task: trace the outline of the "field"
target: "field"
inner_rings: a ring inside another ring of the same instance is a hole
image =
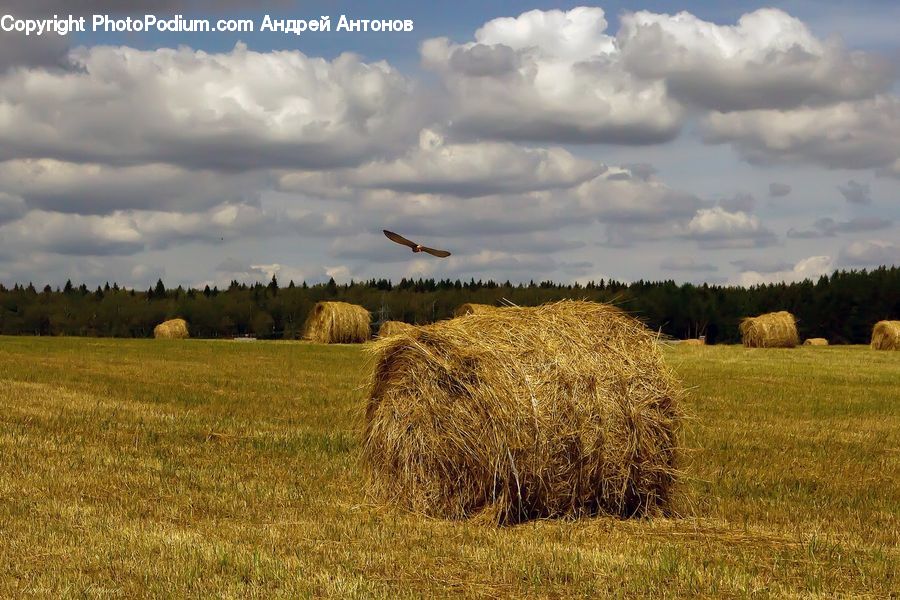
[[[686,446],[690,449],[681,518],[637,522],[603,518],[575,521],[541,521],[504,529],[427,519],[372,504],[363,488],[357,436],[366,363],[360,347],[301,344],[4,337],[0,347],[0,596],[99,597],[169,596],[220,597],[411,597],[456,595],[500,598],[534,596],[887,596],[900,590],[900,354],[850,347],[749,350],[735,346],[667,349],[668,358],[689,389]]]

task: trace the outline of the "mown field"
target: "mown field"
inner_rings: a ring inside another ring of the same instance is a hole
[[[689,389],[686,443],[690,449],[681,518],[635,522],[604,518],[575,521],[543,521],[507,528],[431,520],[372,504],[365,494],[357,437],[366,366],[360,347],[327,347],[304,344],[0,337],[0,597],[38,596],[55,597],[412,597],[456,595],[478,597],[689,596],[825,596],[884,597],[900,593],[900,353],[874,352],[864,347],[799,348],[794,350],[749,350],[739,347],[672,348],[667,356]]]

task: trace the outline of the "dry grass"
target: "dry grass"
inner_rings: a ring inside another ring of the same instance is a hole
[[[700,339],[684,339],[678,344],[685,346],[705,346],[705,341]]]
[[[327,301],[317,303],[310,312],[304,326],[304,338],[313,342],[326,344],[337,343],[361,343],[367,341],[370,337],[370,313],[363,307],[343,302]]]
[[[794,316],[790,312],[780,311],[743,319],[740,324],[740,330],[744,347],[760,348],[794,348],[800,343]]]
[[[430,519],[367,503],[355,418],[363,400],[363,347],[273,342],[238,344],[222,342],[0,337],[0,597],[420,598],[425,597],[513,598],[736,597],[888,597],[900,587],[900,475],[900,361],[896,352],[872,352],[866,347],[799,348],[791,353],[715,345],[697,351],[666,349],[666,358],[689,389],[685,446],[691,449],[683,483],[693,510],[685,518],[541,520],[502,529],[471,522]]]
[[[492,305],[473,303],[463,303],[454,310],[454,316],[457,317],[464,316],[469,314],[488,313],[498,310],[498,308]]]
[[[588,302],[564,301],[531,308],[511,308],[469,315],[406,331],[376,343],[371,352],[376,356],[366,413],[364,452],[371,473],[370,486],[382,500],[423,514],[464,519],[476,515],[493,522],[509,523],[536,518],[604,513],[625,517],[655,515],[669,511],[676,473],[681,391],[663,362],[654,332],[613,306]]]
[[[153,334],[155,339],[185,339],[189,337],[189,331],[187,322],[183,319],[177,318],[162,322],[154,328]]]
[[[828,340],[824,338],[809,338],[804,341],[803,346],[828,346],[829,344]]]
[[[900,321],[880,321],[874,327],[870,347],[876,350],[900,350]]]
[[[401,333],[407,332],[415,328],[415,326],[399,321],[384,321],[380,326],[378,332],[378,337],[382,338]]]

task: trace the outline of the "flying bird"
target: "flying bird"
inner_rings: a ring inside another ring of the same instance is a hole
[[[452,254],[448,251],[435,249],[424,246],[411,241],[396,233],[387,230],[383,230],[384,235],[393,242],[407,246],[415,253],[424,252],[440,258],[446,258]]]

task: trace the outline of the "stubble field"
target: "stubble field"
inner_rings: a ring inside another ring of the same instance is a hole
[[[357,444],[367,365],[361,347],[269,342],[258,343],[5,337],[0,346],[0,596],[95,597],[412,597],[457,595],[478,597],[685,596],[887,596],[900,590],[900,353],[849,347],[748,350],[737,346],[666,349],[667,357],[689,390],[685,442],[688,449],[680,518],[633,522],[607,518],[536,522],[505,528],[429,519],[373,504],[366,494]]]

